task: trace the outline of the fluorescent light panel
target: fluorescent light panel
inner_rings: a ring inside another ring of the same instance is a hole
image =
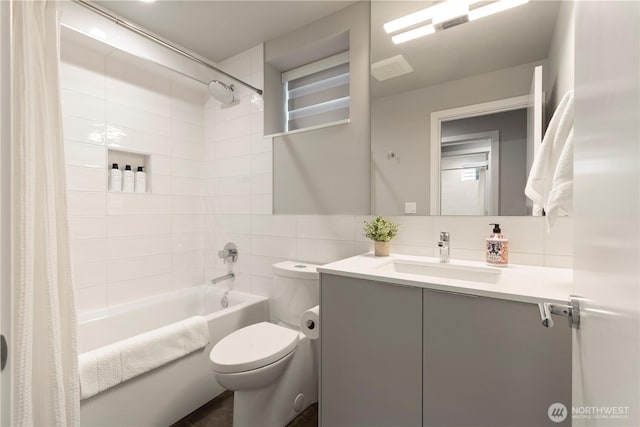
[[[384,29],[388,34],[396,32],[403,29],[411,27],[426,21],[431,20],[431,25],[436,25],[465,15],[469,15],[469,20],[479,19],[526,3],[530,0],[502,0],[468,11],[470,6],[483,0],[448,0],[443,2],[388,22],[384,24]]]
[[[435,27],[430,24],[402,33],[401,33],[392,37],[393,44],[399,44],[421,37],[431,34],[435,32]]]
[[[530,0],[501,0],[469,11],[469,6],[482,0],[450,0],[397,19],[384,24],[385,32],[391,33],[417,24],[431,19],[431,24],[425,25],[393,36],[392,40],[394,44],[399,44],[434,33],[436,25],[467,15],[470,22],[475,20],[528,3]]]
[[[518,6],[528,3],[529,0],[502,0],[497,2],[496,2],[470,11],[468,15],[469,21],[475,20],[507,10],[512,8]]]
[[[457,1],[447,1],[446,3],[442,3],[438,9],[434,13],[432,20],[432,25],[437,25],[441,23],[445,22],[467,15],[469,12],[469,6],[468,2],[464,1]]]
[[[469,6],[483,0],[449,0],[410,14],[385,23],[384,28],[387,33],[393,33],[406,28],[419,24],[428,20],[443,22],[466,14]],[[459,13],[464,8],[465,13]]]

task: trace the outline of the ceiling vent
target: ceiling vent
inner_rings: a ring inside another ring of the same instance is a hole
[[[371,73],[379,82],[413,72],[413,68],[411,66],[402,55],[398,55],[373,63],[371,67]]]

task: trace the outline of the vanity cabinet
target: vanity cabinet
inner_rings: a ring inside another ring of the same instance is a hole
[[[399,427],[420,425],[422,412],[422,289],[398,286],[332,275],[321,274],[320,304],[321,316],[320,423],[326,427]]]
[[[554,317],[555,327],[547,329],[541,325],[539,311],[536,304],[459,294],[448,293],[423,289],[423,425],[440,427],[479,426],[495,427],[571,425],[571,416],[561,423],[552,422],[547,412],[551,403],[560,402],[571,410],[571,332],[566,318]]]
[[[571,416],[561,423],[553,423],[546,412],[552,403],[560,402],[571,410],[571,331],[564,317],[554,317],[556,327],[543,328],[536,304],[432,290],[322,273],[321,278],[320,304],[321,315],[320,425],[326,427],[399,426],[537,426],[571,425]]]

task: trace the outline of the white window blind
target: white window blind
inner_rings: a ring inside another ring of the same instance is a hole
[[[290,131],[335,122],[349,118],[350,97],[349,92],[349,51],[340,53],[286,72],[282,74],[285,93],[286,130]]]

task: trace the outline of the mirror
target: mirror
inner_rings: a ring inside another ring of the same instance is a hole
[[[372,213],[387,215],[417,214],[422,215],[530,215],[536,210],[524,195],[524,187],[537,145],[542,141],[545,113],[548,121],[563,94],[573,88],[573,2],[555,1],[469,1],[464,11],[448,10],[448,16],[442,18],[442,2],[416,1],[371,1],[371,163]],[[425,21],[386,33],[385,24],[437,4],[441,10]],[[412,36],[411,30],[421,31],[427,35],[396,44],[391,38]],[[487,11],[508,4],[519,6],[476,19]]]

